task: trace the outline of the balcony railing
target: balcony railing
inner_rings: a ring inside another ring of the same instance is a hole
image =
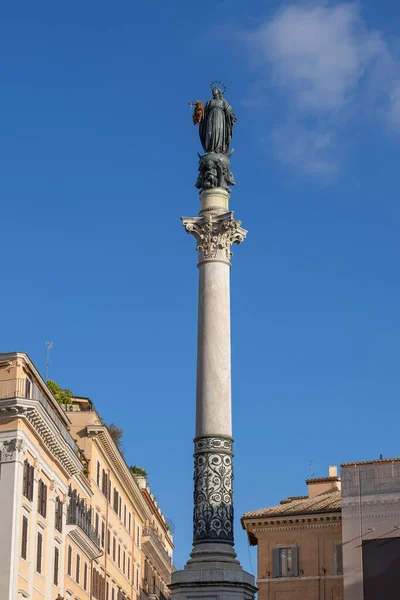
[[[100,536],[92,525],[91,523],[90,512],[86,507],[81,508],[80,504],[71,499],[68,506],[67,515],[67,525],[77,525],[90,539],[99,549],[101,549]]]
[[[171,559],[159,538],[155,532],[152,528],[153,527],[145,526],[143,529],[143,536],[150,536],[165,559],[171,564],[172,564],[172,560]]]
[[[78,453],[78,447],[64,424],[51,405],[48,399],[41,391],[37,385],[28,379],[18,378],[0,382],[0,400],[4,399],[23,398],[38,401],[42,406],[47,414],[53,422],[62,437],[75,453]]]

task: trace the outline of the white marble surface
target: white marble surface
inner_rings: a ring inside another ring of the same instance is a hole
[[[231,420],[231,362],[230,339],[230,267],[226,262],[211,261],[199,264],[199,301],[198,334],[197,379],[196,410],[196,437],[215,434],[232,436]]]

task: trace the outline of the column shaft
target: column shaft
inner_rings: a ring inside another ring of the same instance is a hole
[[[199,264],[199,303],[198,328],[197,373],[196,414],[196,437],[211,435],[231,436],[232,432],[231,419],[231,374],[230,329],[230,268],[229,263],[221,261],[207,261]]]

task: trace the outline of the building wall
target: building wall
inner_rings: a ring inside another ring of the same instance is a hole
[[[377,540],[383,542],[391,539],[400,537],[400,460],[378,461],[366,464],[356,464],[342,467],[342,502],[343,526],[344,600],[367,600],[368,590],[364,589],[365,583],[363,575],[363,546],[370,541]],[[375,563],[377,567],[385,562],[385,544],[377,544],[375,548]],[[396,569],[398,578],[396,587],[400,587],[400,570]],[[374,600],[374,596],[369,595],[368,600]]]
[[[279,527],[257,526],[258,550],[258,572],[257,585],[259,589],[259,600],[322,600],[343,600],[343,594],[342,575],[336,575],[334,571],[334,545],[341,542],[341,529],[339,520],[333,524],[323,521],[319,518],[314,518],[309,523],[295,527],[288,520]],[[288,577],[273,577],[273,549],[280,546],[291,546],[296,544],[298,548],[298,576]]]

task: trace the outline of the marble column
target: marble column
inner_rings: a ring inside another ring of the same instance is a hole
[[[245,238],[247,232],[229,209],[229,192],[220,188],[214,188],[200,193],[200,212],[198,217],[183,217],[182,221],[186,231],[194,236],[197,241],[199,280],[197,366],[196,415],[196,436],[194,442],[194,492],[193,547],[191,557],[183,570],[173,573],[170,587],[173,600],[185,600],[194,596],[198,599],[252,599],[256,590],[253,576],[243,571],[233,548],[233,450],[231,405],[230,266],[232,244],[240,244]]]

